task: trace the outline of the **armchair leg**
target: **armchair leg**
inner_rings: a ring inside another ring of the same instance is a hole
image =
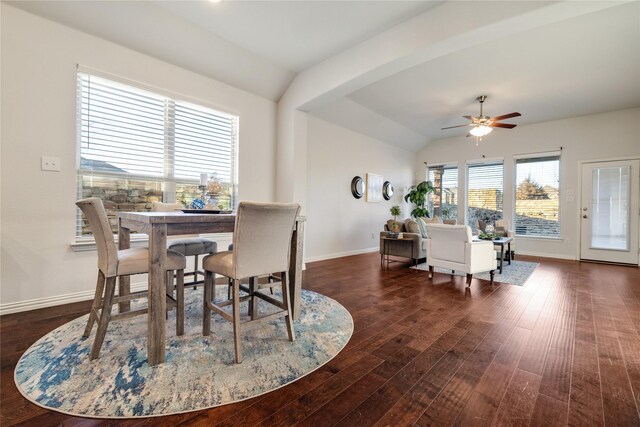
[[[491,270],[490,273],[490,284],[493,285],[494,280],[495,270]]]
[[[467,273],[466,275],[466,279],[467,287],[470,287],[472,279],[472,274]]]
[[[434,266],[429,265],[429,279],[432,279],[433,277],[434,270]]]

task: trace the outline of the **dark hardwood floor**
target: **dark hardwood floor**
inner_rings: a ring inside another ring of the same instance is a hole
[[[1,425],[76,426],[103,425],[225,425],[304,426],[489,425],[580,425],[639,426],[640,418],[640,269],[636,268],[527,257],[517,258],[541,263],[524,287],[473,280],[471,291],[465,291],[464,278],[438,274],[430,282],[425,271],[409,270],[405,264],[393,264],[390,271],[381,271],[378,254],[368,254],[308,264],[304,277],[305,287],[336,299],[352,313],[356,329],[347,347],[328,364],[291,385],[254,399],[194,413],[120,422],[75,418],[42,409],[23,399],[13,383],[13,369],[22,352],[45,333],[87,312],[90,303],[79,303],[1,317]]]

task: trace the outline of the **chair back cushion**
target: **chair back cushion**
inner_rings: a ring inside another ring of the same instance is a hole
[[[116,244],[102,200],[95,197],[77,201],[76,204],[81,210],[89,222],[96,244],[98,255],[98,268],[104,273],[106,277],[114,277],[117,273],[118,257]]]
[[[420,233],[420,229],[418,225],[417,221],[411,218],[407,218],[404,224],[406,232],[419,234]]]
[[[166,203],[154,201],[153,203],[152,201],[152,206],[151,210],[154,212],[168,212],[179,211],[185,208],[184,207],[181,203]]]
[[[458,263],[466,263],[466,244],[472,241],[472,236],[470,226],[461,225],[426,224],[427,233],[431,241],[429,249],[428,257],[441,260]]]
[[[288,271],[291,245],[291,240],[296,218],[300,209],[298,203],[278,203],[240,202],[237,213],[233,243],[235,278],[243,278]]]

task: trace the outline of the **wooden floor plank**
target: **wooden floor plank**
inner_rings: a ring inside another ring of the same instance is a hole
[[[527,426],[531,418],[535,405],[539,387],[542,379],[539,375],[516,369],[502,401],[494,418],[493,425],[498,426]]]

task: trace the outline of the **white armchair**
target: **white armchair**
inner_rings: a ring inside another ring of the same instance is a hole
[[[498,267],[492,241],[472,241],[471,227],[464,225],[453,225],[427,224],[427,237],[426,241],[427,251],[426,261],[429,268],[429,278],[433,277],[434,267],[439,267],[454,271],[466,272],[466,284],[469,288],[474,273],[489,271],[492,285],[495,269]]]

